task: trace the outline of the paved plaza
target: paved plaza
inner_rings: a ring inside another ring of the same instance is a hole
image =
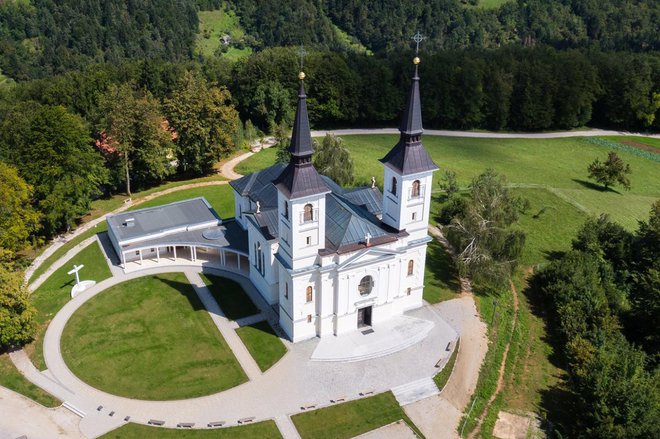
[[[312,406],[317,408],[386,391],[433,376],[451,353],[444,348],[459,335],[431,305],[417,309],[367,334],[357,331],[324,342],[318,338],[295,344],[284,341],[289,353],[263,374],[233,330],[237,324],[226,319],[199,276],[202,270],[237,280],[260,310],[261,319],[276,323],[276,314],[264,301],[249,281],[240,274],[209,267],[169,264],[126,274],[113,269],[114,276],[101,282],[69,301],[51,321],[44,338],[44,356],[48,369],[42,372],[37,371],[22,351],[12,354],[12,359],[28,378],[63,401],[65,406],[82,417],[79,428],[85,437],[95,437],[129,422],[148,424],[150,420],[165,421],[165,427],[175,427],[180,423],[194,423],[195,427],[206,428],[210,422],[225,421],[225,426],[238,425],[240,419],[254,418],[254,422],[273,418],[282,430],[289,430],[287,437],[295,437],[289,416]],[[96,389],[79,379],[68,369],[61,355],[60,338],[67,321],[85,302],[115,284],[140,277],[173,271],[184,272],[210,313],[213,320],[249,377],[248,382],[223,392],[202,397],[178,401],[141,401],[117,396]],[[340,346],[354,346],[343,351]]]

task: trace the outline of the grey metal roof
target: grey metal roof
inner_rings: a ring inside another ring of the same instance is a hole
[[[296,199],[316,194],[320,194],[330,192],[330,188],[325,183],[314,167],[311,161],[304,163],[295,163],[292,156],[292,162],[287,166],[274,183],[276,187],[286,195],[290,199]]]
[[[264,169],[232,181],[229,184],[242,196],[246,196],[255,202],[259,201],[262,208],[277,207],[277,190],[273,184],[273,182],[282,172],[286,168],[286,164],[280,163],[276,164]]]
[[[383,224],[372,214],[362,207],[356,206],[336,194],[327,194],[326,199],[326,247],[324,253],[352,251],[366,246],[366,235],[370,234],[370,245],[375,245],[397,240],[397,234],[386,230]]]
[[[184,227],[193,227],[205,224],[218,224],[220,220],[216,213],[202,196],[195,198],[150,208],[146,208],[107,216],[108,227],[112,229],[120,243],[127,240],[138,239],[142,237],[147,238],[152,235],[167,233]]]
[[[187,230],[152,239],[145,240],[121,246],[122,251],[128,251],[146,248],[152,248],[173,245],[181,246],[192,245],[219,248],[224,248],[248,254],[248,241],[247,232],[242,229],[234,220],[230,220],[219,226],[210,227],[201,229]],[[207,238],[209,231],[217,233],[216,237],[212,239]]]
[[[378,188],[365,187],[363,188],[357,188],[349,190],[345,190],[343,197],[356,205],[363,206],[372,214],[378,216],[382,215],[382,201],[383,197],[382,194]]]
[[[253,222],[253,223],[261,233],[264,238],[268,240],[276,239],[279,235],[278,224],[278,219],[277,217],[278,211],[276,207],[275,209],[261,210],[260,213],[252,212],[247,213],[246,217]]]
[[[385,157],[380,160],[383,164],[393,169],[402,175],[408,175],[428,171],[434,171],[439,169],[426,150],[423,146],[420,140],[406,139],[403,133],[400,140],[395,146]]]

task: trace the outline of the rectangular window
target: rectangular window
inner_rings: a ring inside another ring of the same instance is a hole
[[[408,290],[406,290],[407,296],[410,296],[411,294],[411,288],[410,287],[406,289]]]
[[[313,290],[311,286],[308,286],[306,290],[306,302],[308,303],[312,301],[313,294]]]
[[[306,237],[306,243],[307,245],[311,245],[311,237],[307,236],[309,237]]]
[[[414,222],[417,218],[417,214],[418,213],[414,212],[412,214],[412,219]]]
[[[308,314],[307,318],[307,322],[310,323],[312,322],[312,315],[310,314]]]

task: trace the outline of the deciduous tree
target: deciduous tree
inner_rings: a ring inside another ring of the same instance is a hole
[[[183,172],[200,175],[211,171],[215,163],[235,149],[232,137],[237,128],[239,121],[238,114],[231,101],[231,95],[226,88],[208,84],[206,80],[198,74],[193,72],[186,72],[178,83],[176,88],[170,97],[164,102],[165,112],[170,123],[177,134],[177,149],[179,169]]]
[[[0,247],[10,252],[15,252],[21,250],[29,245],[30,239],[38,229],[40,216],[31,206],[32,198],[32,188],[18,174],[16,169],[0,161]],[[0,264],[2,259],[0,256]]]
[[[35,312],[34,308],[30,302],[28,291],[23,285],[23,276],[21,272],[16,272],[12,271],[6,266],[0,263],[0,351],[3,351],[10,347],[15,346],[22,345],[31,341],[34,335],[36,327]]]
[[[321,174],[329,177],[340,185],[350,185],[354,179],[354,165],[349,151],[345,146],[342,139],[331,134],[327,134],[321,143],[315,142],[314,164],[316,168]]]
[[[625,189],[630,190],[630,179],[626,176],[632,173],[629,164],[627,164],[612,150],[605,161],[601,163],[599,159],[597,159],[588,166],[589,178],[593,179],[604,186],[605,189],[614,184],[621,184]]]

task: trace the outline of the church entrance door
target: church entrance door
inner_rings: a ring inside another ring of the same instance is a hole
[[[358,328],[366,327],[367,326],[371,326],[372,322],[372,306],[367,307],[358,309]]]

